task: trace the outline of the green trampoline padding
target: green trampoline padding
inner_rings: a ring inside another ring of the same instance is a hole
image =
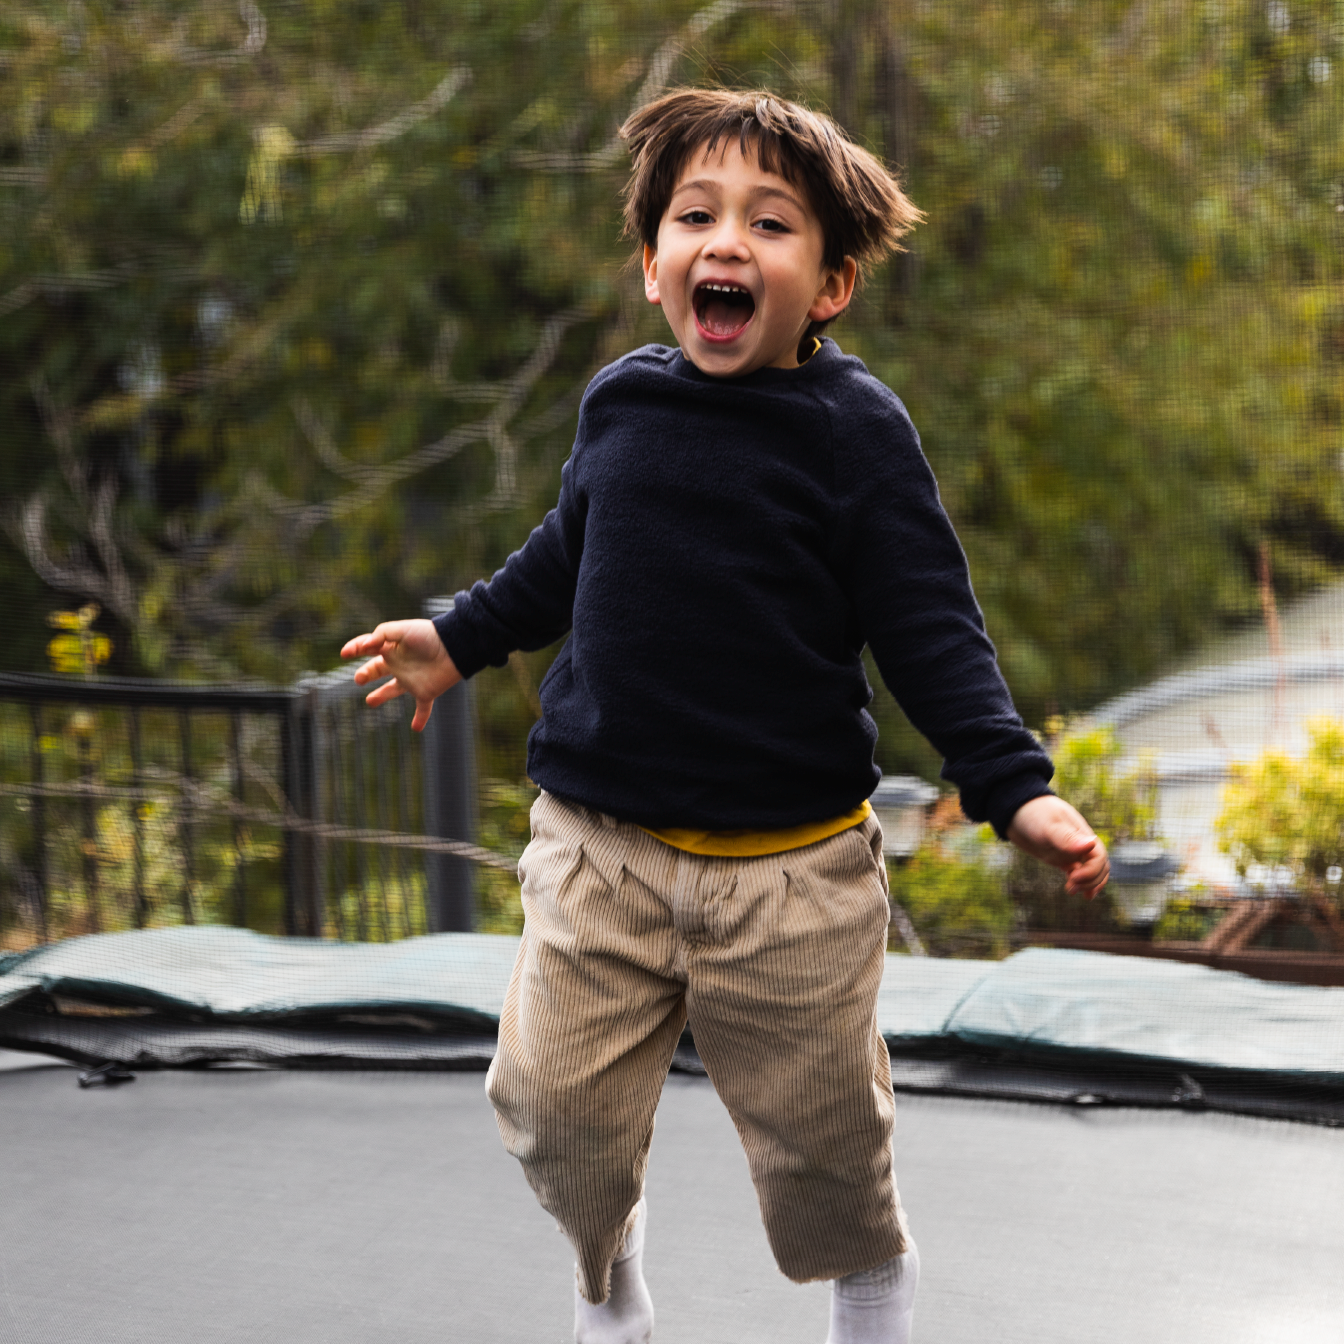
[[[1344,990],[1265,983],[1239,974],[1172,962],[1051,949],[1027,949],[999,963],[889,956],[877,1006],[880,1030],[896,1052],[944,1045],[1025,1056],[1063,1055],[1105,1063],[1158,1064],[1264,1074],[1332,1087],[1344,1084]],[[479,934],[439,934],[385,944],[355,944],[277,937],[224,927],[180,927],[76,938],[0,961],[0,1036],[21,1044],[3,1024],[30,1013],[34,1003],[70,999],[186,1019],[198,1027],[260,1025],[291,1028],[319,1020],[391,1019],[397,1013],[489,1030],[499,1017],[519,939]],[[127,1032],[149,1019],[123,1018]]]
[[[1238,973],[1170,961],[1056,949],[1028,949],[992,966],[950,1015],[945,1031],[964,1044],[995,1049],[1049,1048],[1119,1061],[1167,1062],[1197,1067],[1276,1075],[1330,1085],[1344,1084],[1344,989],[1264,982]]]
[[[519,939],[480,934],[441,934],[395,942],[362,944],[269,936],[238,928],[195,926],[77,937],[11,959],[8,967],[0,967],[0,1009],[35,990],[111,1004],[142,1006],[236,1023],[270,1021],[338,1012],[410,1011],[490,1023],[497,1023]]]

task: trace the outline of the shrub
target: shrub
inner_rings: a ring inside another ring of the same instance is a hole
[[[937,840],[925,845],[891,875],[891,895],[905,910],[929,953],[938,957],[1001,958],[1007,955],[1016,914],[1005,888],[1003,873],[986,862],[966,859],[945,851]],[[905,950],[896,936],[891,950]]]
[[[1201,943],[1227,914],[1226,908],[1212,907],[1203,904],[1199,899],[1200,889],[1195,889],[1170,901],[1153,929],[1153,941],[1158,942],[1184,941]]]
[[[1058,794],[1076,806],[1108,847],[1122,840],[1153,838],[1156,821],[1156,776],[1147,764],[1121,771],[1120,745],[1113,729],[1103,726],[1075,732],[1058,719],[1047,726],[1053,737],[1051,748],[1057,771],[1052,785]],[[1125,928],[1127,921],[1108,891],[1088,902],[1065,893],[1062,873],[1015,851],[1008,879],[1008,889],[1029,928],[1077,932],[1108,931]]]
[[[1231,854],[1242,877],[1253,864],[1290,869],[1296,881],[1320,890],[1330,868],[1344,864],[1344,722],[1318,718],[1307,725],[1310,744],[1306,757],[1297,760],[1277,750],[1266,751],[1253,762],[1232,766],[1232,779],[1222,795],[1222,810],[1215,824],[1223,851]]]

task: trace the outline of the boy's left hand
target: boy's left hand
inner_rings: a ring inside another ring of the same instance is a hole
[[[1105,887],[1109,877],[1109,858],[1104,844],[1074,807],[1057,796],[1044,795],[1030,800],[1019,808],[1008,827],[1007,838],[1019,849],[1066,873],[1066,891],[1092,899]]]

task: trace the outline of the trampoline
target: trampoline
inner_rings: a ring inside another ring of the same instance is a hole
[[[553,503],[584,387],[606,361],[666,331],[627,279],[616,208],[626,163],[615,129],[641,101],[678,82],[764,84],[823,108],[901,172],[928,218],[834,332],[908,403],[970,561],[991,637],[1026,720],[1049,738],[1073,797],[1115,844],[1115,891],[1084,909],[998,854],[933,798],[937,765],[885,689],[874,702],[895,905],[880,1017],[897,1087],[896,1171],[923,1257],[919,1344],[1344,1344],[1344,494],[1340,493],[1344,31],[1330,7],[1305,3],[961,6],[686,0],[667,5],[160,5],[12,5],[1,81],[1,379],[0,686],[0,1344],[549,1344],[570,1339],[572,1256],[501,1145],[481,1083],[523,914],[513,873],[527,836],[526,740],[552,653],[522,653],[442,699],[423,739],[409,734],[404,702],[369,710],[346,670],[319,673],[354,630],[386,616],[442,613],[449,594],[494,570]],[[770,1258],[737,1135],[686,1037],[665,1086],[652,1153],[648,1266],[661,1344],[822,1344],[828,1290],[786,1282]]]
[[[0,967],[0,1043],[0,1118],[6,1141],[0,1224],[3,1343],[223,1341],[564,1341],[570,1337],[570,1253],[500,1144],[482,1083],[516,941],[453,933],[376,946],[266,937],[242,930],[196,927],[88,936],[8,958]],[[890,956],[877,1007],[897,1086],[896,1170],[926,1266],[917,1337],[942,1343],[1027,1340],[1324,1344],[1341,1339],[1344,1175],[1342,989],[1263,984],[1232,972],[1082,952],[1034,949],[997,963]],[[659,1308],[658,1343],[823,1340],[828,1290],[790,1285],[772,1264],[737,1135],[686,1037],[664,1090],[651,1161],[648,1275]]]
[[[404,1343],[559,1344],[569,1339],[571,1255],[499,1143],[479,1073],[320,1073],[253,1069],[144,1072],[133,1086],[80,1090],[71,1067],[8,1051],[0,1056],[0,1129],[6,1136],[0,1224],[0,1338],[7,1344],[179,1344],[179,1340],[348,1344],[383,1338]],[[1335,1130],[1232,1116],[1132,1109],[1095,1109],[897,1094],[896,1165],[925,1265],[916,1338],[946,1344],[1137,1341],[1153,1344],[1336,1344],[1343,1324],[1344,1140]],[[771,1262],[735,1131],[706,1078],[673,1073],[664,1091],[651,1158],[648,1275],[658,1308],[658,1344],[820,1344],[826,1333],[827,1289],[788,1284]]]

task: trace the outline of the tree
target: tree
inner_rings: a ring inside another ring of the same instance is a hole
[[[615,129],[628,109],[674,80],[761,82],[835,111],[855,135],[900,166],[929,221],[834,331],[908,402],[967,550],[992,637],[1030,722],[1132,685],[1209,632],[1256,612],[1255,565],[1265,542],[1285,594],[1334,574],[1344,554],[1344,508],[1337,471],[1344,314],[1337,299],[1344,197],[1339,24],[1327,0],[1213,5],[1054,1],[1035,5],[661,0],[635,7],[568,0],[510,0],[500,5],[195,3],[25,0],[0,14],[0,476],[8,541],[0,546],[10,666],[42,667],[48,610],[98,601],[120,672],[283,679],[331,661],[343,634],[492,571],[552,503],[583,385],[602,362],[665,331],[623,274],[616,204],[625,164]],[[487,759],[493,772],[516,780],[544,653],[482,683]],[[884,767],[933,768],[887,696],[879,697]]]

